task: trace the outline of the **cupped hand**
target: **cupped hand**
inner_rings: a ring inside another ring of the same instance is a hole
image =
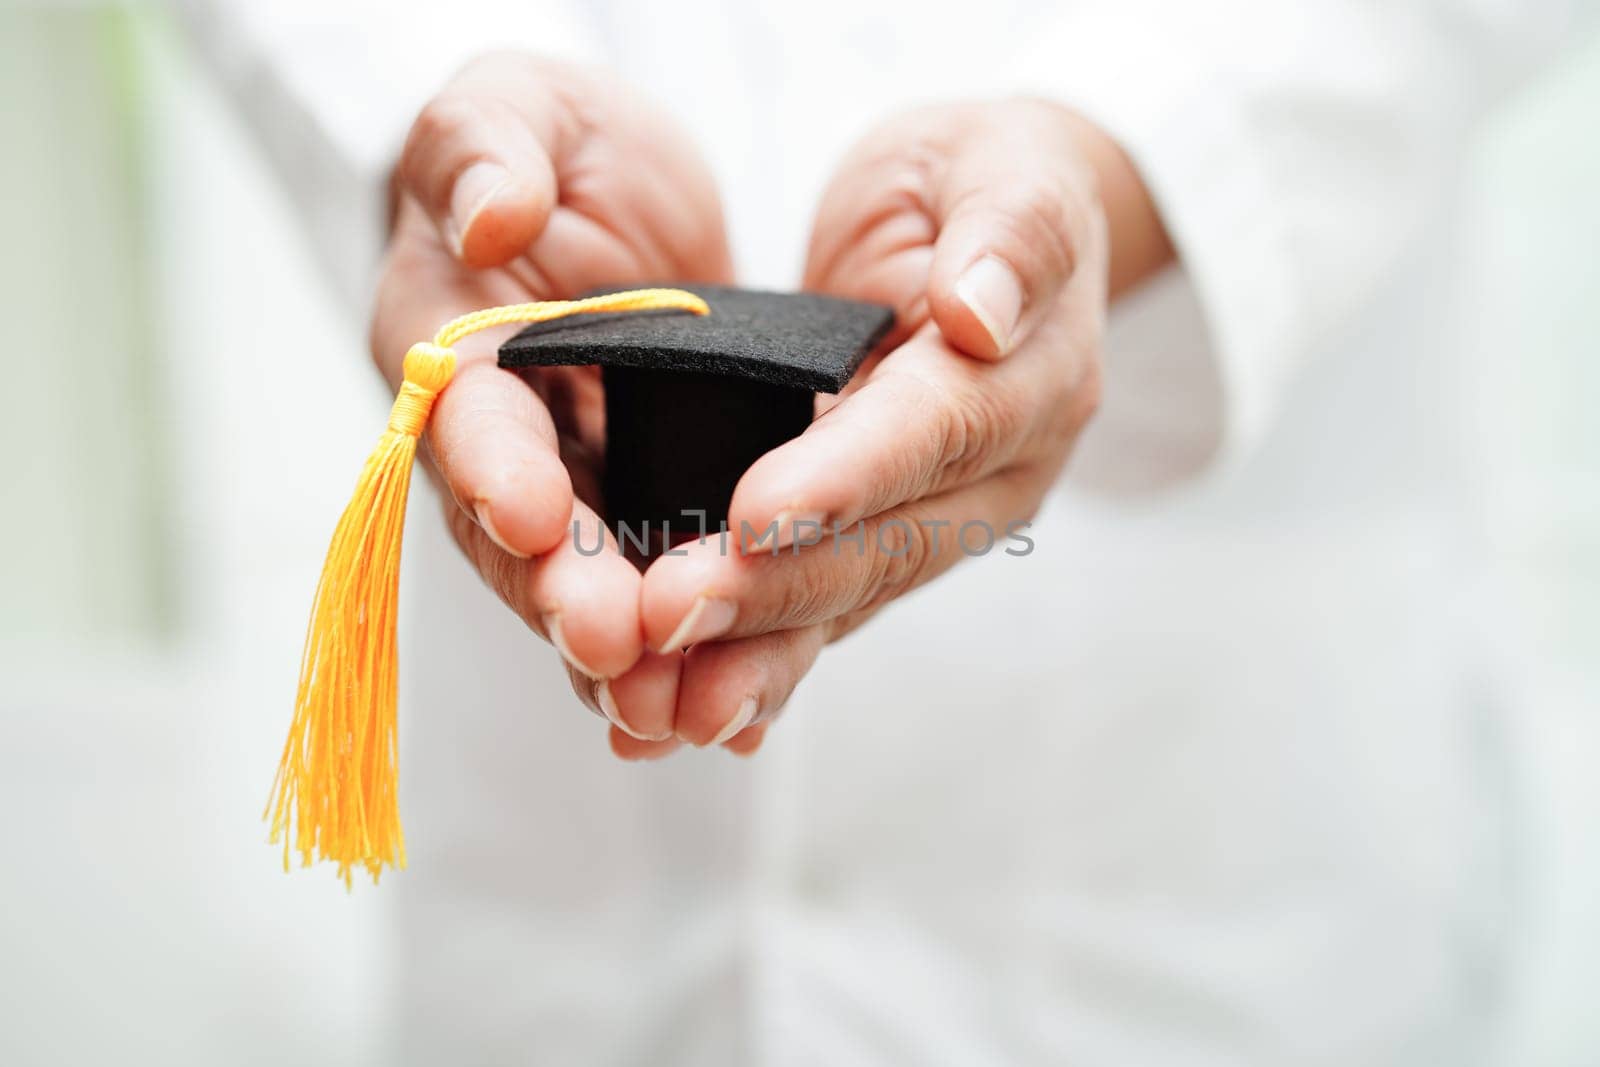
[[[1026,548],[1015,534],[1033,516],[1099,401],[1101,347],[1112,262],[1100,183],[1138,180],[1118,150],[1082,118],[1050,103],[1020,100],[920,109],[876,129],[848,156],[821,201],[809,255],[805,286],[814,290],[893,305],[899,322],[886,354],[859,374],[851,390],[794,440],[765,455],[742,477],[728,519],[743,553],[709,539],[654,561],[644,576],[641,617],[650,650],[635,671],[603,688],[614,722],[612,748],[629,759],[660,756],[683,742],[751,751],[824,646],[969,555]],[[660,681],[666,663],[678,668],[672,692]],[[744,530],[773,533],[753,547]]]
[[[676,280],[726,282],[732,273],[719,203],[710,173],[672,122],[603,73],[514,54],[487,56],[469,65],[422,110],[411,131],[394,177],[394,223],[370,329],[373,358],[394,384],[406,349],[457,315],[491,305],[572,297],[590,288]],[[607,534],[607,551],[585,557],[576,551],[571,524],[580,524],[584,545],[595,544],[602,408],[599,379],[593,368],[549,368],[521,375],[497,368],[493,351],[503,336],[485,336],[460,343],[457,375],[435,405],[425,444],[446,495],[447,522],[455,538],[487,583],[531,628],[557,645],[571,669],[586,678],[618,677],[636,664],[642,654],[641,577]]]

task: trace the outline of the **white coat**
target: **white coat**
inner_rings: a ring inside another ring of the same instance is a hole
[[[817,196],[844,149],[872,122],[926,99],[1043,91],[1079,107],[1106,126],[1142,168],[1183,264],[1122,302],[1113,317],[1104,408],[1033,530],[1034,554],[969,561],[825,653],[754,760],[694,752],[648,766],[620,764],[570,694],[555,656],[484,590],[424,502],[412,513],[404,605],[403,771],[410,868],[384,885],[400,903],[393,960],[397,1061],[439,1063],[826,1065],[1067,1063],[1120,1065],[1469,1064],[1484,1052],[1502,1002],[1508,843],[1504,718],[1496,700],[1494,635],[1477,610],[1472,426],[1462,424],[1453,343],[1450,182],[1474,117],[1560,37],[1562,11],[1481,3],[1240,2],[768,4],[721,0],[556,5],[464,0],[424,14],[377,2],[200,4],[196,25],[288,179],[337,278],[361,294],[379,246],[380,185],[414,111],[473,50],[518,47],[584,56],[609,65],[678,114],[719,175],[742,283],[793,286]]]

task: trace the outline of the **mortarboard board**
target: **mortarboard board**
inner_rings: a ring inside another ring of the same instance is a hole
[[[602,368],[606,413],[606,461],[603,488],[606,518],[623,542],[656,541],[671,529],[673,542],[721,527],[738,478],[763,454],[802,432],[812,419],[815,392],[838,393],[894,320],[886,307],[812,294],[774,293],[718,287],[692,287],[687,290],[704,299],[710,313],[699,317],[674,310],[589,315],[532,324],[499,348],[502,367],[596,364]]]
[[[433,402],[455,374],[454,344],[474,332],[507,324],[530,324],[500,350],[504,367],[598,363],[603,369],[607,411],[606,507],[613,523],[682,522],[684,511],[704,510],[708,529],[721,524],[736,480],[758,456],[802,431],[811,419],[813,391],[838,392],[893,321],[889,309],[812,295],[759,293],[709,288],[636,290],[486,309],[454,320],[406,354],[403,380],[387,425],[335,530],[317,588],[302,658],[295,712],[268,806],[273,841],[283,840],[285,868],[294,850],[308,866],[316,859],[333,861],[347,886],[358,863],[376,880],[383,867],[405,865],[396,790],[397,616],[399,555],[412,463]]]

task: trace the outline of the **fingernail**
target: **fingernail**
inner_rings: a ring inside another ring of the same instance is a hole
[[[622,718],[614,697],[609,680],[603,680],[598,683],[596,695],[599,705],[606,718],[622,732],[637,740],[650,742],[666,740],[672,736],[671,732],[656,736],[645,734],[634,729]]]
[[[564,639],[560,613],[551,613],[543,617],[545,628],[551,642],[566,662],[581,673],[592,679],[599,680],[601,675],[590,668],[574,655]]]
[[[956,283],[955,294],[982,324],[1002,355],[1008,353],[1012,336],[1017,326],[1022,308],[1023,295],[1020,281],[1012,268],[996,256],[987,255],[967,268]]]
[[[479,525],[495,544],[512,556],[521,559],[528,559],[529,555],[511,546],[499,532],[493,523],[491,509],[488,501],[484,500],[476,503],[474,507],[475,516]]]
[[[693,644],[715,638],[730,629],[736,616],[737,608],[733,602],[703,595],[698,597],[672,634],[659,650],[663,654],[681,650]]]
[[[748,555],[769,549],[769,542],[774,536],[777,528],[775,521],[746,542],[742,540],[740,550],[742,554]]]
[[[469,231],[476,217],[510,179],[510,173],[503,165],[488,161],[480,161],[471,165],[458,176],[451,192],[450,209],[452,234],[451,239],[456,255],[460,254],[464,234]]]
[[[715,747],[730,739],[749,725],[756,715],[758,708],[758,703],[755,697],[746,697],[733,717],[709,743],[707,747]]]
[[[774,521],[778,532],[774,550],[782,550],[794,544],[802,528],[806,531],[807,543],[814,543],[820,540],[825,516],[820,512],[792,512],[788,510],[779,512]]]

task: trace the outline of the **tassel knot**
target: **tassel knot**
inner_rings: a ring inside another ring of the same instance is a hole
[[[406,382],[413,383],[420,389],[431,394],[437,394],[447,385],[453,376],[456,363],[456,353],[452,348],[429,342],[420,342],[411,346],[403,361],[403,377]]]
[[[390,431],[409,437],[420,437],[437,395],[453,376],[456,360],[453,349],[430,343],[424,342],[412,346],[405,357],[403,367],[404,379],[394,401],[388,424]]]

